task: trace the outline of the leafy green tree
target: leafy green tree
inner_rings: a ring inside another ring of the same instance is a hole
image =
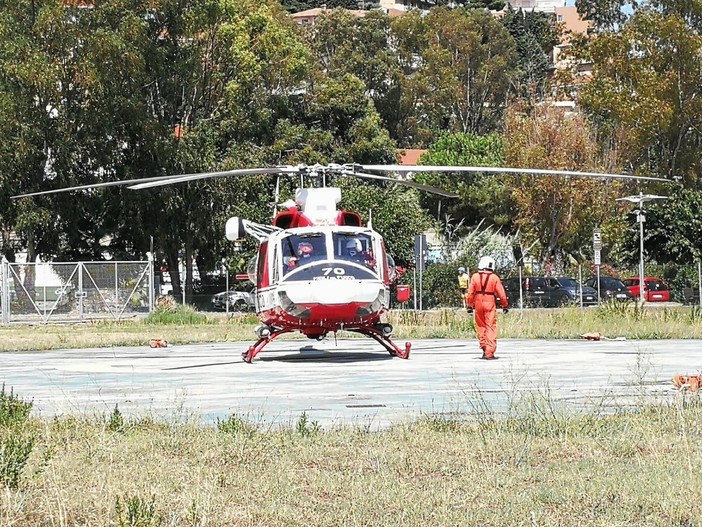
[[[517,57],[514,43],[503,26],[484,10],[473,10],[436,8],[425,17],[415,10],[391,20],[387,15],[377,12],[360,19],[342,11],[334,11],[321,17],[307,32],[310,44],[319,61],[331,76],[339,76],[344,72],[352,74],[364,83],[367,95],[371,97],[391,137],[403,146],[418,147],[430,144],[445,130],[480,133],[495,130],[499,125],[507,96],[517,73]]]
[[[445,225],[451,222],[460,222],[463,232],[487,219],[489,224],[504,225],[509,223],[512,203],[501,179],[491,174],[471,173],[426,173],[415,176],[418,181],[454,192],[460,196],[456,199],[441,198],[432,194],[422,194],[421,199],[422,206],[436,215],[438,221]],[[503,140],[497,133],[484,136],[461,133],[443,135],[421,158],[421,165],[436,165],[483,166],[491,167],[504,165]]]
[[[77,117],[90,94],[80,90],[80,85],[72,83],[75,78],[92,79],[90,71],[71,53],[80,46],[80,33],[65,14],[67,9],[61,2],[47,0],[32,2],[0,2],[0,132],[4,135],[0,153],[0,206],[0,218],[3,228],[3,254],[10,261],[14,261],[18,250],[26,249],[27,261],[34,261],[39,254],[52,253],[58,243],[60,210],[70,217],[71,211],[61,207],[59,200],[9,200],[10,196],[34,190],[65,175],[66,166],[73,177],[89,173],[95,165],[88,160],[102,158],[98,141]],[[25,277],[25,286],[30,293],[35,285],[31,267]]]
[[[505,27],[485,10],[452,10],[438,8],[431,10],[426,17],[405,18],[394,27],[399,50],[410,71],[401,95],[403,107],[412,109],[397,127],[403,132],[397,138],[400,144],[418,146],[429,145],[444,131],[484,134],[497,130],[500,125],[508,95],[517,73],[517,56],[515,44]]]
[[[582,19],[593,23],[595,31],[600,32],[614,32],[624,24],[628,18],[628,16],[625,6],[636,6],[640,3],[636,1],[632,2],[628,0],[576,0],[575,3],[576,8]]]
[[[634,172],[672,178],[682,178],[686,185],[699,185],[700,167],[698,162],[702,140],[702,98],[698,72],[702,69],[702,37],[677,14],[666,15],[658,12],[639,10],[624,26],[620,32],[603,34],[591,40],[588,51],[595,65],[592,80],[582,89],[580,104],[591,115],[601,132],[602,137],[617,145],[626,163]]]
[[[653,204],[647,203],[644,234],[645,259],[661,264],[676,263],[681,265],[696,263],[702,256],[702,194],[696,190],[678,188],[668,193],[670,199]],[[639,238],[640,232],[635,213],[629,212],[627,216],[627,229],[623,241],[624,262],[635,268],[638,264],[640,256]]]
[[[538,99],[542,98],[545,82],[550,65],[549,56],[555,46],[559,41],[559,30],[556,25],[554,15],[541,12],[531,11],[515,10],[510,6],[501,20],[516,42],[516,47],[519,58],[520,75],[517,81],[521,96],[528,95]]]
[[[287,12],[296,13],[311,9],[325,7],[330,9],[337,8],[350,9],[355,10],[361,7],[359,4],[363,4],[366,9],[372,5],[371,2],[360,2],[356,0],[281,0],[281,5]]]
[[[341,10],[335,10],[319,18],[313,26],[307,29],[306,34],[310,46],[321,65],[330,76],[341,77],[346,73],[351,74],[364,83],[366,97],[370,97],[386,128],[392,133],[399,119],[398,112],[403,111],[400,107],[400,95],[406,82],[406,75],[401,66],[399,56],[393,41],[392,21],[388,16],[380,11],[371,12],[361,19]],[[406,15],[414,19],[413,14]]]

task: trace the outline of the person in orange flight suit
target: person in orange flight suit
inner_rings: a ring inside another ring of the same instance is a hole
[[[480,347],[483,351],[482,359],[491,360],[495,358],[497,332],[496,305],[498,296],[504,313],[508,313],[508,303],[505,291],[500,278],[494,273],[495,267],[495,259],[485,256],[480,259],[477,272],[472,275],[465,298],[466,305],[469,315],[474,311],[474,318]]]

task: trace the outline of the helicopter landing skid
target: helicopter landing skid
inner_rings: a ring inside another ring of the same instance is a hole
[[[399,347],[390,339],[388,335],[384,334],[383,331],[373,328],[364,328],[362,329],[355,329],[354,331],[362,334],[374,339],[384,347],[388,351],[391,356],[403,359],[409,359],[411,348],[411,342],[405,342],[405,348],[404,350]]]
[[[266,345],[278,336],[287,333],[294,331],[291,329],[283,329],[277,330],[273,329],[269,334],[262,336],[244,352],[242,353],[242,357],[245,362],[251,363],[255,357]]]

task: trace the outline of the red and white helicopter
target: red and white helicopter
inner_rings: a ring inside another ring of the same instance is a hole
[[[390,304],[390,286],[397,276],[393,258],[387,253],[382,237],[369,222],[365,226],[358,212],[336,209],[342,195],[339,188],[325,186],[328,177],[349,176],[395,182],[451,198],[455,194],[407,179],[401,179],[372,173],[458,172],[522,174],[670,182],[666,179],[618,174],[494,167],[332,164],[308,166],[304,165],[246,169],[145,178],[126,181],[116,181],[58,189],[15,196],[22,197],[119,185],[137,190],[203,179],[260,174],[299,176],[322,180],[322,187],[298,189],[294,201],[284,204],[270,225],[251,222],[234,216],[226,222],[225,233],[228,240],[236,240],[246,235],[254,236],[259,242],[257,254],[251,265],[249,277],[256,287],[256,311],[261,324],[256,327],[257,341],[241,354],[245,362],[251,362],[270,341],[285,333],[299,332],[312,339],[323,339],[329,332],[347,331],[359,333],[374,339],[394,357],[409,358],[411,345],[408,341],[402,349],[390,339],[394,327],[381,321]]]

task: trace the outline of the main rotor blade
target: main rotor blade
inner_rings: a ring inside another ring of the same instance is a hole
[[[204,173],[186,174],[172,176],[157,181],[140,183],[128,187],[129,189],[136,190],[151,188],[184,182],[193,181],[204,179],[225,177],[247,175],[274,174],[297,174],[300,170],[298,167],[288,166],[283,167],[263,168],[239,169]]]
[[[60,193],[87,189],[126,185],[143,182],[166,180],[175,177],[173,176],[153,176],[155,177],[142,178],[107,182],[90,184],[76,186],[36,192],[12,196],[11,199],[15,199],[43,195]]]
[[[296,167],[276,167],[271,168],[241,169],[217,172],[161,176],[98,183],[75,186],[23,194],[12,196],[12,199],[52,194],[97,188],[116,186],[124,186],[129,185],[128,189],[143,189],[201,179],[241,175],[271,174],[282,173],[296,173],[300,170]]]
[[[381,180],[387,181],[419,189],[445,197],[453,198],[457,198],[458,194],[451,193],[435,187],[418,183],[410,180],[402,180],[391,177],[365,173],[349,170],[344,170],[340,174],[350,176],[355,176],[361,178]]]
[[[581,177],[587,177],[599,179],[616,179],[646,181],[653,181],[669,183],[674,183],[676,182],[664,178],[637,176],[626,174],[619,174],[557,170],[496,167],[458,166],[408,165],[355,165],[364,170],[387,172],[396,172],[400,173],[415,172],[427,172],[434,173],[438,172],[501,173],[533,175],[547,175]]]

